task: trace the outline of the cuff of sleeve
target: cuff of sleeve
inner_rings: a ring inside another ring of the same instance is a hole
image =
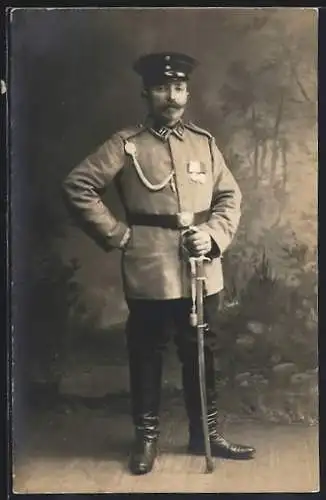
[[[221,256],[221,252],[219,247],[215,241],[211,236],[212,247],[210,251],[208,252],[207,257],[211,259],[217,258]]]
[[[131,232],[130,228],[128,227],[125,232],[124,235],[121,240],[119,246],[120,249],[124,249],[127,244],[128,243],[130,238]]]
[[[129,230],[128,226],[124,223],[120,221],[116,225],[113,231],[107,237],[107,250],[116,249],[121,249],[126,242],[128,236],[129,238],[129,234],[126,234],[130,231]]]
[[[205,223],[200,226],[202,230],[206,230],[211,237],[213,241],[212,249],[208,255],[215,258],[221,258],[224,252],[227,248],[229,244],[229,240],[223,231],[218,228],[214,228],[210,227],[208,223]]]

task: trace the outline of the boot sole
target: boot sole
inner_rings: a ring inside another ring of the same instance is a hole
[[[229,454],[225,452],[222,452],[218,453],[212,453],[212,457],[215,458],[220,458],[232,460],[250,460],[255,458],[255,453],[246,454],[240,455],[235,455]],[[204,449],[199,449],[189,448],[189,446],[187,450],[189,454],[197,456],[204,456],[206,453]]]
[[[153,467],[149,470],[140,470],[134,471],[136,470],[129,469],[131,474],[135,476],[145,475],[151,473],[154,469],[154,467]]]

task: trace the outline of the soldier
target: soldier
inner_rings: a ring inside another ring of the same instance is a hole
[[[189,95],[188,80],[197,62],[189,56],[173,52],[144,55],[135,62],[134,69],[142,77],[143,87],[142,95],[148,106],[148,114],[145,124],[124,129],[117,132],[80,164],[73,169],[64,182],[64,197],[69,208],[86,232],[106,251],[121,249],[123,286],[129,313],[126,329],[129,365],[132,415],[135,431],[135,440],[130,459],[130,469],[133,474],[144,474],[151,471],[158,453],[159,422],[163,351],[173,331],[182,370],[182,380],[185,405],[189,422],[189,436],[188,451],[192,454],[205,454],[199,389],[198,350],[195,329],[190,326],[191,293],[189,263],[184,254],[206,257],[204,311],[207,328],[205,335],[205,378],[207,398],[209,438],[212,456],[236,459],[253,458],[256,450],[252,447],[230,443],[218,431],[214,362],[214,351],[209,340],[216,337],[216,318],[218,313],[219,293],[223,289],[222,256],[232,241],[239,223],[241,210],[241,193],[211,134],[196,125],[182,121]],[[112,180],[116,185],[126,212],[126,222],[117,220],[101,199],[101,194]],[[184,231],[190,223],[196,228],[194,232]]]

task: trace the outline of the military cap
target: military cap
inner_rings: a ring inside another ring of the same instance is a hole
[[[158,53],[153,53],[142,56],[137,60],[133,67],[133,68],[142,78],[145,85],[155,85],[170,80],[188,80],[192,71],[198,63],[195,59],[187,55],[175,52],[162,52]]]

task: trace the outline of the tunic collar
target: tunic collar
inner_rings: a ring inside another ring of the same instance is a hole
[[[163,141],[167,141],[170,135],[174,135],[179,139],[183,141],[185,128],[183,122],[180,120],[175,126],[171,127],[166,126],[156,125],[151,118],[148,118],[146,122],[146,126],[151,133]]]

